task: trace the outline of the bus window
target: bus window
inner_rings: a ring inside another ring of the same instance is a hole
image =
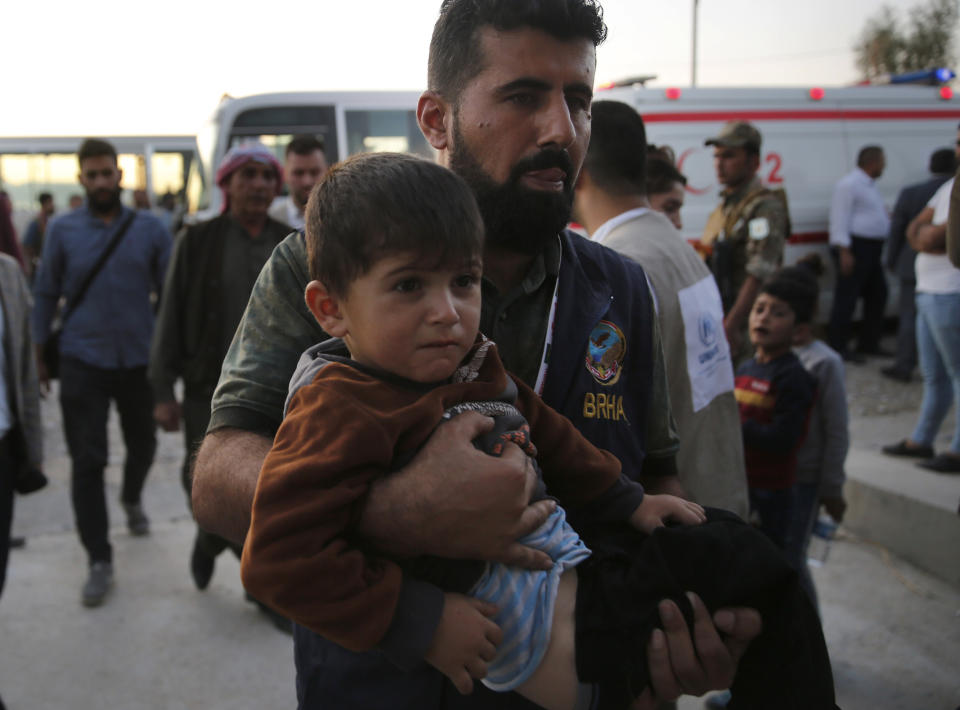
[[[433,158],[432,152],[417,124],[415,110],[345,110],[348,151],[350,155],[363,152],[380,152],[385,151],[414,153],[426,158]]]
[[[145,162],[142,155],[124,153],[120,153],[117,157],[118,166],[122,172],[121,189],[129,191],[143,188],[146,182]]]
[[[156,206],[164,194],[169,193],[174,195],[178,203],[185,205],[190,212],[196,210],[203,196],[202,180],[195,154],[191,151],[158,151],[151,154],[149,183],[152,187],[151,203]]]
[[[279,134],[271,133],[238,135],[235,133],[231,135],[229,148],[246,143],[253,142],[258,142],[270,150],[282,163],[284,159],[285,146],[292,140],[294,134]]]
[[[184,188],[188,169],[182,153],[174,153],[158,152],[151,155],[152,188],[155,196],[159,196],[167,192],[178,193]]]
[[[185,185],[185,194],[186,208],[189,213],[193,213],[201,209],[206,208],[209,204],[209,195],[207,191],[207,186],[203,177],[201,164],[196,160],[190,161],[190,163]]]
[[[32,214],[38,209],[36,198],[42,192],[51,192],[58,207],[65,206],[70,194],[81,190],[77,178],[79,170],[75,154],[0,154],[0,178],[10,197],[14,210]]]

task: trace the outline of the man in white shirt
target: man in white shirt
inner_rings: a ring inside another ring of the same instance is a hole
[[[924,383],[924,394],[916,427],[910,437],[896,444],[883,447],[884,454],[921,458],[917,465],[939,473],[960,473],[960,417],[957,418],[951,443],[946,451],[935,456],[932,444],[952,403],[960,409],[960,270],[951,263],[946,252],[946,230],[954,178],[941,186],[925,208],[911,223],[906,233],[910,244],[918,253],[915,264],[917,317],[916,329],[919,359]]]
[[[865,354],[882,354],[879,347],[887,290],[881,257],[882,250],[890,228],[890,216],[875,182],[882,174],[886,165],[883,149],[878,146],[865,146],[858,154],[857,167],[836,184],[831,205],[829,241],[833,252],[837,278],[828,335],[829,345],[848,361],[863,362]],[[856,352],[850,351],[847,342],[856,301],[862,297],[864,302],[863,319]]]
[[[304,211],[311,191],[327,171],[328,166],[324,151],[324,142],[313,135],[299,135],[294,137],[286,147],[284,171],[289,196],[276,199],[269,209],[269,216],[278,221],[289,225],[298,230],[304,228]]]

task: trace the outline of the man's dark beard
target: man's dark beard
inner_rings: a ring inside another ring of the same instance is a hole
[[[512,169],[505,183],[497,184],[484,170],[466,147],[458,125],[454,124],[454,144],[450,158],[450,168],[466,181],[475,194],[486,229],[487,245],[498,246],[531,255],[539,253],[568,223],[572,207],[574,175],[569,154],[564,150],[544,150],[537,154],[521,160]],[[560,167],[566,174],[563,191],[558,193],[529,189],[519,183],[525,172]]]
[[[96,214],[106,215],[111,213],[120,208],[121,204],[120,198],[122,189],[119,185],[112,190],[101,189],[87,192],[87,196],[89,208]]]

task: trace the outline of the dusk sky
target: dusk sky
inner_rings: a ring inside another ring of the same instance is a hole
[[[225,92],[236,96],[267,91],[361,89],[424,89],[428,43],[440,0],[352,0],[345,2],[290,0],[259,5],[248,2],[226,4],[192,0],[171,0],[155,6],[155,16],[144,16],[142,6],[114,0],[84,3],[54,1],[46,3],[11,3],[5,10],[5,37],[0,46],[0,63],[5,69],[0,135],[195,134]],[[868,18],[879,12],[884,0],[766,0],[701,0],[699,8],[699,86],[804,85],[836,86],[852,83],[857,77],[851,48]],[[689,86],[691,75],[692,0],[606,0],[603,4],[610,37],[598,51],[597,83],[640,74],[657,74],[655,85]],[[916,0],[887,1],[904,17]]]

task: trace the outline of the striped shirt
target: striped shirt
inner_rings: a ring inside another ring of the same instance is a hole
[[[497,649],[495,658],[488,666],[488,676],[481,681],[493,690],[502,692],[517,688],[529,679],[542,660],[550,640],[554,607],[561,574],[590,557],[590,551],[568,523],[562,508],[557,508],[551,516],[536,530],[517,542],[548,553],[554,561],[553,567],[546,571],[524,569],[499,563],[489,563],[483,575],[471,592],[471,596],[495,604],[498,610],[492,619],[502,630],[503,638]]]

